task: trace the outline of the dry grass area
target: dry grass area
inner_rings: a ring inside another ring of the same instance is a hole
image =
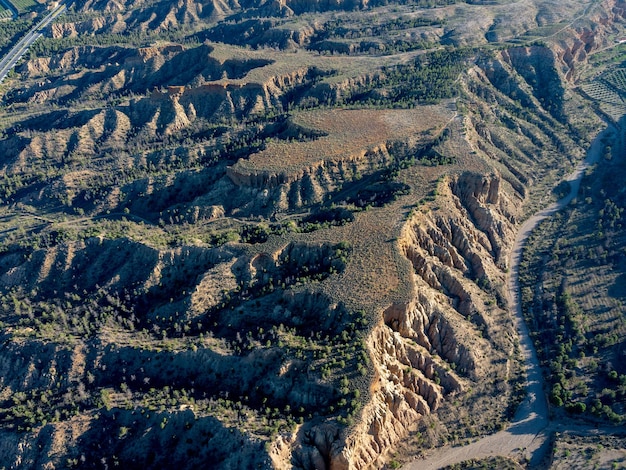
[[[436,166],[416,165],[403,169],[399,172],[397,180],[410,186],[410,193],[382,207],[371,207],[359,213],[354,222],[331,230],[319,230],[309,234],[290,235],[301,241],[316,242],[348,240],[352,242],[352,256],[343,273],[338,277],[325,282],[323,288],[330,296],[356,308],[368,311],[377,311],[391,304],[409,302],[414,295],[415,288],[411,279],[413,269],[396,242],[412,210],[436,210],[437,205],[423,203],[426,198],[436,192],[442,176],[468,171],[485,170],[485,161],[471,151],[461,132],[461,120],[455,119],[448,124],[452,136],[437,148],[458,158],[454,164]],[[321,120],[320,116],[335,115],[335,119],[346,114],[352,114],[360,117],[361,132],[367,132],[368,116],[383,122],[391,117],[402,116],[400,121],[393,121],[395,126],[422,125],[424,130],[431,130],[424,123],[432,123],[432,119],[439,119],[439,125],[443,125],[450,112],[444,109],[429,106],[424,110],[362,110],[310,113],[296,117],[299,123],[330,130],[329,124],[335,121],[340,129],[348,127],[338,120]]]
[[[292,52],[276,51],[269,49],[252,50],[221,43],[212,43],[211,45],[214,49],[210,55],[222,63],[231,60],[249,60],[253,59],[272,60],[270,64],[251,70],[244,79],[237,79],[222,81],[226,83],[267,83],[275,77],[291,75],[295,69],[316,68],[323,71],[332,72],[331,76],[324,78],[325,83],[335,83],[340,82],[350,77],[358,77],[372,73],[384,65],[390,66],[407,61],[418,56],[423,51],[415,51],[401,55],[375,56],[348,56],[322,55],[318,53],[301,49]]]
[[[263,151],[252,155],[247,159],[241,159],[234,165],[233,170],[241,174],[254,174],[258,173],[283,174],[288,181],[308,170],[323,167],[326,162],[336,165],[343,161],[346,165],[355,160],[368,159],[367,154],[376,147],[383,147],[395,141],[410,141],[415,146],[426,143],[440,133],[453,114],[441,106],[425,106],[410,110],[399,110],[341,109],[298,112],[293,119],[294,124],[326,134],[313,140],[302,142],[271,141]],[[369,159],[373,159],[380,156],[372,154]]]
[[[550,466],[551,470],[586,469],[609,470],[626,468],[626,441],[625,437],[603,436],[579,436],[568,433],[557,434],[552,462]]]

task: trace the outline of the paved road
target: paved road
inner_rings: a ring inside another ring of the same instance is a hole
[[[437,449],[422,459],[414,461],[404,466],[404,470],[433,470],[470,459],[482,459],[492,456],[501,456],[529,460],[531,467],[541,462],[549,448],[549,433],[555,430],[567,431],[569,427],[556,425],[549,426],[548,410],[541,367],[522,315],[518,277],[518,269],[523,249],[528,237],[541,221],[561,210],[575,198],[578,192],[581,180],[587,168],[598,161],[603,153],[604,147],[603,140],[613,133],[613,129],[607,129],[598,135],[591,145],[586,157],[566,179],[570,184],[570,191],[568,195],[532,216],[521,226],[511,251],[507,284],[509,303],[520,339],[520,348],[525,361],[527,377],[527,397],[520,406],[510,426],[505,430],[482,438],[468,445],[455,447],[447,446]],[[589,426],[574,426],[580,430],[590,430]]]
[[[66,7],[63,5],[59,5],[59,6],[50,11],[47,15],[34,26],[29,31],[24,37],[20,39],[16,45],[0,60],[0,83],[4,80],[10,71],[23,56],[31,45],[42,35],[41,31],[45,28],[57,17],[65,11]]]

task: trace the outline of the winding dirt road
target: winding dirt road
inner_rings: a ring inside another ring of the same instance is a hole
[[[604,140],[612,135],[614,130],[610,128],[600,133],[594,140],[585,158],[565,180],[570,183],[570,192],[563,198],[527,219],[519,230],[510,254],[507,287],[510,307],[519,336],[520,349],[525,362],[527,378],[526,388],[527,394],[526,398],[519,408],[511,424],[507,429],[485,437],[465,446],[444,446],[426,455],[424,459],[416,460],[404,466],[404,470],[433,470],[470,459],[482,459],[494,456],[501,456],[528,460],[531,467],[541,463],[549,447],[549,434],[554,429],[548,429],[549,422],[547,402],[541,368],[527,327],[523,319],[520,300],[519,275],[518,271],[524,246],[530,234],[540,222],[562,209],[576,197],[585,170],[599,160],[604,151]]]

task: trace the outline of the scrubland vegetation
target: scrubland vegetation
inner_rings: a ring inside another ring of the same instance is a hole
[[[561,214],[543,223],[533,236],[524,256],[522,280],[522,292],[525,314],[533,331],[538,351],[544,362],[550,386],[550,401],[557,407],[563,407],[569,413],[586,417],[607,419],[617,425],[625,420],[626,372],[623,368],[623,346],[626,330],[623,302],[625,293],[623,280],[625,264],[624,211],[625,200],[616,183],[626,175],[622,156],[614,158],[611,148],[607,148],[603,160],[588,172],[583,181],[576,203]]]
[[[382,467],[393,449],[410,434],[416,447],[460,442],[504,428],[523,396],[522,367],[505,298],[506,258],[518,221],[542,199],[537,192],[560,178],[582,154],[593,124],[572,112],[584,102],[564,84],[564,61],[546,45],[523,39],[525,30],[549,22],[560,29],[580,6],[574,1],[550,2],[523,17],[523,27],[508,19],[511,2],[408,1],[339,2],[331,8],[323,2],[122,2],[114,5],[87,0],[72,3],[3,84],[0,111],[0,376],[0,466],[189,468],[326,467],[339,463],[350,468]],[[552,402],[574,414],[622,424],[626,371],[619,360],[624,330],[620,277],[623,266],[623,197],[601,188],[616,187],[623,169],[615,151],[607,149],[604,163],[591,173],[576,207],[563,219],[586,232],[546,224],[526,252],[524,298],[528,320],[550,377]],[[0,46],[5,50],[29,28],[29,20],[0,23]],[[506,459],[462,464],[457,468],[517,467]],[[620,87],[624,78],[619,70],[603,77],[603,87]],[[584,285],[612,300],[594,299]],[[574,284],[570,279],[582,271],[587,277]]]

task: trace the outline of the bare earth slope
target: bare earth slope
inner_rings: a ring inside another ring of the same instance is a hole
[[[507,284],[509,307],[516,315],[515,321],[520,339],[520,348],[526,364],[526,397],[520,406],[509,427],[505,430],[478,440],[468,445],[460,447],[443,447],[425,459],[406,466],[406,468],[439,468],[472,459],[483,459],[496,455],[528,460],[531,465],[538,465],[545,461],[548,444],[549,434],[554,429],[548,428],[549,421],[545,382],[542,376],[541,364],[537,357],[528,328],[525,323],[520,300],[519,265],[522,259],[522,251],[531,232],[545,219],[567,206],[578,194],[580,183],[587,168],[597,163],[602,156],[608,131],[604,131],[595,138],[587,156],[566,179],[569,184],[570,190],[566,196],[525,220],[517,232],[515,242],[511,250],[511,258]]]
[[[545,202],[549,190],[581,161],[601,123],[573,86],[591,52],[608,46],[623,31],[624,4],[611,0],[585,3],[529,1],[480,3],[446,2],[293,2],[75,2],[2,88],[0,152],[0,378],[0,461],[3,466],[26,468],[268,468],[382,469],[399,452],[415,457],[433,446],[464,443],[490,433],[470,449],[528,435],[543,424],[539,389],[531,388],[530,402],[524,402],[524,366],[529,350],[506,293],[519,224]],[[530,368],[529,382],[539,385],[537,364]]]

